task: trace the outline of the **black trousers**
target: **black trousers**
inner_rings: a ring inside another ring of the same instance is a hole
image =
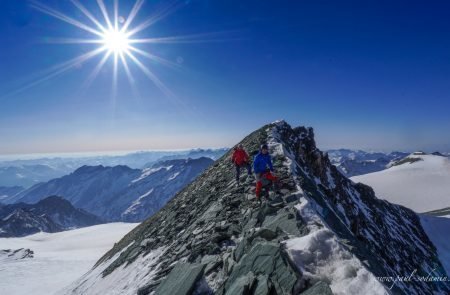
[[[241,171],[241,168],[246,168],[249,176],[250,174],[251,176],[252,172],[250,163],[245,163],[241,165],[239,165],[235,164],[236,172],[236,181],[239,182],[240,175]]]

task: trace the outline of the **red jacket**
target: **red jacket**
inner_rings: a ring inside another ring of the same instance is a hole
[[[236,148],[233,153],[232,158],[231,158],[233,163],[239,166],[249,162],[249,157],[247,153],[246,153],[244,149]]]

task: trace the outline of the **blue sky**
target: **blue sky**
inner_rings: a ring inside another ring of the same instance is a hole
[[[44,77],[47,69],[96,48],[97,44],[55,44],[50,41],[56,38],[92,38],[92,34],[31,8],[28,1],[2,0],[0,16],[0,154],[17,153],[66,152],[232,146],[244,136],[267,122],[284,119],[293,125],[307,125],[315,128],[320,149],[343,147],[373,150],[450,150],[450,19],[448,15],[450,4],[440,1],[219,1],[194,0],[183,2],[177,10],[138,34],[140,38],[148,38],[208,33],[213,34],[198,38],[201,42],[169,44],[139,44],[139,48],[180,65],[179,69],[173,69],[156,62],[140,57],[141,62],[158,76],[177,98],[169,98],[130,61],[130,67],[139,94],[134,93],[123,68],[119,64],[117,94],[112,96],[113,59],[108,60],[89,88],[83,87],[83,83],[101,59],[101,55],[79,65],[61,75],[25,89],[27,85]],[[94,25],[69,1],[48,0],[45,4],[87,24]],[[145,1],[131,28],[168,5],[167,1]],[[97,18],[103,22],[101,13],[95,1],[80,1]],[[127,16],[134,1],[119,1],[119,15]],[[113,1],[105,0],[106,6],[112,14]]]

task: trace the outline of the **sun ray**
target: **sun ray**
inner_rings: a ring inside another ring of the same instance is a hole
[[[164,7],[158,12],[153,15],[146,20],[135,27],[134,28],[127,31],[127,36],[130,37],[154,24],[162,19],[166,17],[181,7],[182,5],[176,1],[172,1],[171,3]]]
[[[89,88],[92,83],[96,78],[100,72],[104,65],[110,56],[112,52],[108,51],[105,54],[88,77],[83,84],[83,88],[87,89],[88,88]]]
[[[142,57],[151,61],[158,65],[166,66],[172,69],[182,69],[181,65],[156,55],[146,49],[138,48],[137,44],[147,44],[158,43],[162,44],[183,43],[217,42],[223,32],[177,36],[150,38],[141,35],[137,38],[131,38],[185,5],[183,1],[173,0],[159,8],[156,13],[152,14],[142,22],[132,27],[133,22],[143,6],[145,0],[136,0],[128,14],[127,18],[123,20],[119,13],[119,0],[108,1],[113,4],[107,7],[104,0],[96,0],[102,16],[98,18],[79,0],[69,0],[77,8],[73,8],[81,15],[82,20],[76,19],[57,10],[39,2],[39,0],[30,0],[31,7],[43,13],[95,35],[91,38],[46,38],[45,43],[66,44],[95,44],[98,48],[64,62],[24,80],[25,81],[32,81],[18,90],[19,92],[30,88],[62,74],[82,63],[104,52],[104,54],[99,60],[91,72],[82,84],[83,89],[89,88],[108,60],[112,60],[112,100],[115,105],[119,80],[119,67],[123,68],[134,93],[138,93],[137,84],[130,67],[134,63],[168,99],[174,100],[179,104],[184,105],[174,94],[159,78],[154,71],[140,60]]]
[[[73,4],[86,16],[99,28],[104,32],[106,29],[92,14],[92,13],[88,10],[77,0],[71,0],[72,4]]]
[[[173,93],[157,76],[138,60],[131,52],[127,51],[126,52],[126,53],[135,63],[150,80],[168,97],[174,99],[176,99],[176,97]]]
[[[113,27],[110,19],[105,5],[103,1],[104,0],[97,0],[97,3],[100,8],[101,11],[103,15],[109,30],[113,30]]]
[[[179,70],[181,67],[178,63],[172,62],[163,58],[144,51],[140,49],[136,48],[130,45],[128,49],[141,55],[153,61],[157,62],[170,68]]]
[[[124,67],[125,71],[126,74],[131,85],[134,85],[135,83],[134,77],[132,75],[127,62],[126,60],[123,52],[122,51],[119,55],[122,63]]]
[[[129,26],[132,22],[141,8],[144,2],[144,0],[137,0],[134,5],[121,29],[122,32],[126,32]]]
[[[54,44],[100,44],[104,43],[104,41],[100,39],[91,39],[71,38],[47,38],[45,41],[45,43]]]
[[[113,57],[113,73],[112,92],[112,99],[114,110],[115,108],[117,96],[118,82],[118,53],[116,52],[114,52]]]
[[[170,44],[193,43],[199,43],[222,42],[232,40],[237,40],[237,38],[230,38],[231,33],[233,33],[236,31],[223,31],[221,32],[217,32],[205,33],[186,35],[175,36],[161,37],[145,38],[129,39],[129,44],[138,44],[143,43],[152,44]]]
[[[113,4],[114,20],[114,30],[116,31],[120,30],[118,28],[118,20],[119,16],[118,7],[118,0],[114,0]]]
[[[49,73],[42,77],[37,79],[18,89],[4,96],[9,96],[17,94],[22,92],[30,88],[41,84],[68,71],[94,57],[107,49],[101,47],[76,57],[70,60],[54,66],[43,72]]]
[[[79,28],[92,33],[96,35],[101,36],[102,34],[101,32],[97,30],[70,17],[39,2],[35,0],[31,1],[31,7],[46,14],[54,17]]]
[[[128,63],[126,60],[125,55],[123,52],[119,55],[126,73],[128,79],[132,90],[135,97],[140,98],[140,94],[136,86],[135,80],[129,68]]]

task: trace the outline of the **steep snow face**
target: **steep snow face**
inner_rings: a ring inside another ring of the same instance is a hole
[[[267,194],[262,205],[256,204],[254,194],[254,179],[250,177],[245,185],[237,186],[229,153],[217,161],[192,183],[182,190],[156,214],[142,223],[126,236],[98,261],[90,276],[65,290],[65,294],[89,294],[102,291],[107,294],[107,281],[124,294],[171,294],[178,292],[184,294],[204,292],[211,294],[241,294],[247,289],[251,294],[300,294],[306,291],[313,294],[319,289],[325,294],[383,294],[391,291],[395,294],[446,294],[450,289],[443,283],[429,283],[417,281],[383,285],[375,277],[410,275],[414,270],[419,275],[427,275],[434,269],[443,270],[437,251],[424,232],[418,216],[411,210],[376,198],[371,188],[361,184],[355,184],[340,173],[330,162],[327,156],[316,148],[312,128],[292,128],[282,121],[264,127],[247,136],[241,143],[250,154],[254,155],[261,143],[268,143],[279,182],[279,194]],[[135,268],[148,276],[133,283],[125,270],[135,273]],[[141,260],[148,256],[156,259],[142,268]]]
[[[417,212],[425,212],[450,207],[450,159],[446,157],[434,155],[416,155],[412,154],[406,158],[411,160],[404,160],[402,164],[393,166],[386,170],[374,173],[353,177],[352,180],[356,182],[361,182],[371,186],[375,191],[378,197],[393,203],[399,204],[409,208]]]
[[[90,269],[103,253],[112,247],[121,237],[134,228],[138,224],[112,223],[57,233],[41,233],[21,238],[0,238],[0,254],[2,249],[18,249],[22,248],[29,249],[34,252],[32,258],[14,259],[0,259],[0,286],[1,294],[16,295],[26,295],[30,294],[41,295],[53,294],[57,291],[65,287]],[[15,258],[21,258],[20,254],[24,254],[24,249],[15,254]]]
[[[83,166],[71,174],[48,182],[36,185],[22,192],[16,196],[17,201],[29,203],[33,203],[50,195],[61,195],[74,205],[98,216],[108,221],[127,221],[134,222],[143,220],[156,212],[181,189],[189,183],[213,162],[210,158],[200,158],[198,159],[182,159],[159,162],[144,170],[132,169],[126,166],[105,167],[101,166]]]

